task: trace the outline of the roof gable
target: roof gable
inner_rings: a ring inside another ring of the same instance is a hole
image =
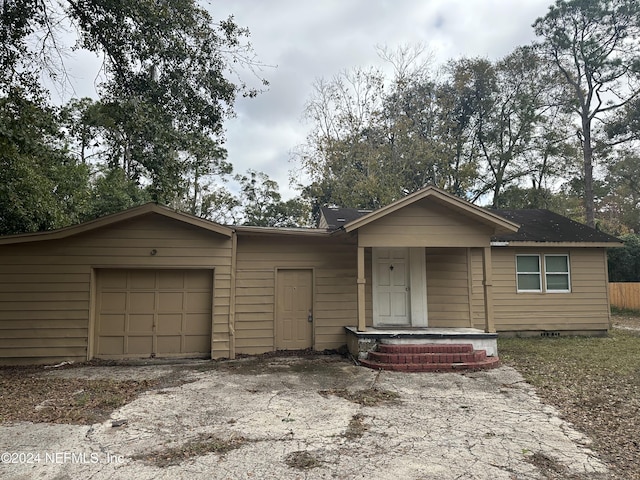
[[[184,213],[173,210],[167,207],[153,203],[149,203],[123,211],[73,226],[50,231],[13,235],[0,238],[0,244],[7,244],[22,243],[48,240],[61,239],[87,232],[146,215],[151,214],[155,214],[207,230],[224,236],[231,237],[233,232],[231,228],[197,217]]]
[[[477,206],[465,201],[434,187],[429,186],[377,210],[367,213],[349,221],[345,221],[343,227],[347,232],[351,232],[393,213],[403,208],[425,199],[429,199],[437,203],[455,211],[476,221],[485,224],[494,228],[496,234],[517,232],[519,225],[490,211]]]

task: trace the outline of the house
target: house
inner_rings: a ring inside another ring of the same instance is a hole
[[[335,349],[345,344],[360,356],[382,339],[429,339],[437,343],[456,343],[467,338],[494,356],[496,334],[513,335],[605,334],[609,327],[606,248],[621,245],[620,240],[555,214],[543,210],[495,211],[484,209],[430,186],[378,210],[324,209],[318,229],[224,226],[151,203],[72,227],[46,232],[0,237],[0,362],[4,364],[37,363],[142,357],[192,357],[233,358],[238,354],[257,354],[276,350]]]

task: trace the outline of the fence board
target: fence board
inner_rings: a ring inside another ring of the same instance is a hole
[[[609,283],[609,288],[610,302],[611,306],[624,309],[640,310],[640,283]]]

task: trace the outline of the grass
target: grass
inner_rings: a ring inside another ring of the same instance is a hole
[[[619,308],[614,306],[611,306],[611,311],[612,315],[617,316],[633,317],[636,318],[640,317],[640,311],[632,309],[623,308]]]
[[[500,357],[503,362],[516,368],[536,389],[543,401],[555,405],[567,420],[571,422],[593,440],[592,448],[598,452],[622,478],[640,479],[640,467],[637,461],[640,455],[640,332],[614,329],[608,337],[596,338],[574,337],[546,338],[507,338],[499,340]]]

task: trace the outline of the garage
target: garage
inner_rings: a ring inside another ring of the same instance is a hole
[[[149,357],[202,357],[211,355],[211,344],[213,271],[201,269],[99,269],[96,273],[96,327],[95,356],[104,359],[115,359]]]

